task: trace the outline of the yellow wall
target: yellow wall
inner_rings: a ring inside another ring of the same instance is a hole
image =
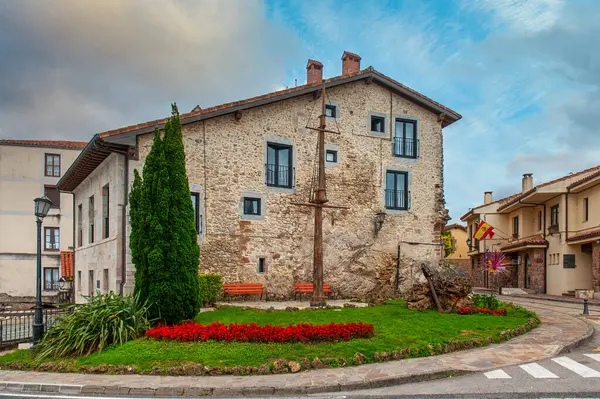
[[[467,237],[467,233],[465,230],[458,228],[452,228],[450,230],[453,240],[454,252],[445,258],[448,259],[468,259],[467,251],[468,253],[468,247],[466,243]]]

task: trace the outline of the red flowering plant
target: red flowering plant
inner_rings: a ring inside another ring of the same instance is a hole
[[[501,276],[507,273],[506,263],[510,260],[503,252],[497,250],[493,251],[486,250],[481,258],[482,270],[495,276],[496,289],[499,293],[501,282]],[[458,310],[458,314],[472,314],[479,313],[497,315],[506,315],[506,309],[496,309],[502,304],[495,297],[494,291],[489,296],[485,295],[474,295],[473,297],[474,307],[463,307]]]
[[[290,325],[286,327],[281,326],[250,324],[239,324],[235,323],[227,325],[217,322],[206,325],[189,322],[185,322],[180,324],[171,326],[164,326],[160,325],[146,331],[146,337],[157,340],[175,340],[185,342],[205,341],[212,340],[216,341],[269,343],[274,342],[280,343],[291,342],[327,342],[348,341],[352,339],[373,337],[373,325],[360,322],[356,323],[347,323],[320,325],[306,324]]]

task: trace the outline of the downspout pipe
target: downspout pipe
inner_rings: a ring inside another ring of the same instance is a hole
[[[121,280],[119,290],[119,295],[122,296],[124,295],[124,288],[127,278],[126,274],[127,238],[127,212],[128,200],[129,178],[129,157],[127,153],[123,154],[125,163],[124,168],[123,204],[122,211],[122,227],[121,264]]]

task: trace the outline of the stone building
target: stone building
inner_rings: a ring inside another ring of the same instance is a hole
[[[575,295],[576,290],[592,290],[600,292],[600,165],[534,186],[532,174],[523,174],[522,192],[494,201],[491,192],[484,193],[484,204],[470,210],[460,219],[467,222],[468,237],[472,237],[480,221],[485,221],[494,227],[494,238],[480,241],[470,238],[469,254],[473,271],[474,284],[478,286],[495,287],[498,282],[479,267],[482,254],[487,250],[501,250],[510,257],[509,273],[501,277],[500,285],[504,287],[517,287],[535,292],[556,295]]]
[[[292,204],[308,201],[317,162],[317,133],[306,127],[316,127],[321,110],[320,89],[326,86],[327,128],[340,134],[328,133],[326,139],[326,170],[328,203],[350,208],[324,210],[324,279],[343,297],[390,295],[398,284],[402,289],[417,279],[420,261],[437,262],[441,257],[440,233],[448,214],[444,207],[442,129],[461,118],[459,114],[369,67],[361,70],[359,56],[344,51],[341,75],[323,80],[321,63],[310,59],[307,65],[307,84],[257,97],[204,109],[199,107],[181,116],[189,184],[195,209],[201,255],[199,272],[222,274],[224,282],[262,282],[273,297],[290,297],[295,283],[312,281],[313,213],[311,208]],[[166,120],[160,119],[95,135],[80,157],[59,183],[61,190],[74,193],[79,238],[75,250],[76,287],[79,299],[97,289],[131,291],[134,269],[128,251],[127,197],[134,167],[140,169],[150,149],[155,127],[162,128]],[[395,280],[398,254],[401,258],[399,282]],[[101,230],[105,219],[110,227]],[[103,192],[110,192],[105,202]]]
[[[73,225],[72,196],[65,193],[61,194],[56,186],[60,178],[85,146],[86,142],[34,140],[0,140],[0,303],[8,302],[12,303],[32,301],[35,294],[37,248],[36,247],[36,226],[34,212],[34,198],[47,195],[54,203],[43,222],[42,231],[42,292],[45,300],[55,300],[59,289],[59,279],[72,277],[69,261],[69,252],[73,245]]]

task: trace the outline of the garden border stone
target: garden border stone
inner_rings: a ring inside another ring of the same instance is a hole
[[[383,363],[372,363],[354,367],[316,370],[292,374],[241,376],[178,377],[142,375],[109,375],[65,374],[0,370],[0,390],[15,392],[34,391],[34,387],[45,392],[52,390],[69,394],[90,393],[116,394],[135,396],[170,396],[181,392],[181,396],[194,397],[210,395],[219,396],[249,396],[302,394],[332,392],[383,387],[459,375],[529,362],[555,356],[569,350],[591,338],[595,328],[584,319],[563,313],[535,307],[531,304],[530,310],[535,311],[543,322],[537,329],[506,342],[469,350],[454,352],[437,356],[396,360]],[[524,358],[523,353],[528,353],[530,357]],[[56,381],[70,382],[62,385]]]

